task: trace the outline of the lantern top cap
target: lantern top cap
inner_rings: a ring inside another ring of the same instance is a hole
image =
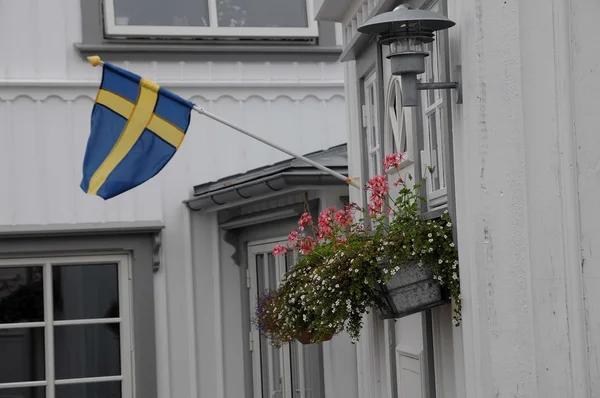
[[[359,33],[363,33],[376,35],[384,33],[389,33],[401,28],[407,23],[418,23],[423,28],[435,31],[447,29],[455,25],[455,22],[440,14],[433,11],[425,10],[417,10],[405,5],[400,5],[392,11],[387,12],[377,15],[366,21],[363,25],[358,28]]]

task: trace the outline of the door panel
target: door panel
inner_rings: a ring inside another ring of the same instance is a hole
[[[324,385],[322,351],[321,345],[314,344],[306,345],[294,342],[279,348],[272,347],[264,336],[260,335],[253,325],[252,330],[252,341],[259,343],[254,346],[253,353],[254,398],[324,398]],[[283,242],[255,245],[250,244],[248,249],[250,286],[250,301],[253,314],[257,295],[269,289],[275,289],[286,271],[293,267],[297,257],[292,253],[282,256],[273,256],[271,252],[275,245]]]

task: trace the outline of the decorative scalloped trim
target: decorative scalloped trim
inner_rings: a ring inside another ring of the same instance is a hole
[[[183,97],[192,100],[209,102],[216,101],[226,98],[236,101],[247,101],[253,98],[257,98],[267,101],[274,101],[284,98],[294,101],[303,101],[309,98],[313,98],[319,101],[330,101],[336,99],[344,100],[343,89],[325,88],[321,89],[309,88],[288,88],[284,94],[280,87],[267,87],[269,88],[259,90],[212,88],[202,90],[202,94],[198,94],[194,87],[194,93],[190,95],[188,93],[190,89],[178,89],[177,93]],[[69,87],[61,89],[59,92],[37,87],[21,88],[15,88],[2,89],[0,96],[0,101],[15,101],[21,98],[28,98],[33,101],[46,101],[52,98],[56,98],[65,101],[75,101],[81,98],[86,98],[92,101],[96,98],[97,87],[92,88],[78,89]]]

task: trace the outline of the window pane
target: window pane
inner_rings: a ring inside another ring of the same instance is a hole
[[[261,370],[262,398],[283,397],[283,375],[281,372],[281,362],[280,360],[281,350],[285,348],[276,348],[270,345],[268,339],[261,335],[260,340]]]
[[[2,389],[0,386],[0,398],[45,398],[45,387],[24,387],[18,388]]]
[[[371,132],[371,147],[373,147],[368,149],[371,149],[377,147],[379,143],[378,131],[377,118],[376,112],[378,112],[375,102],[375,98],[376,94],[374,84],[369,89],[370,104],[369,105],[370,109],[369,114],[370,112],[371,119],[369,125]]]
[[[44,332],[43,328],[28,328],[26,329],[16,329],[0,330],[0,383],[40,381],[45,379],[45,355]]]
[[[440,188],[446,188],[445,173],[445,156],[444,149],[445,147],[443,139],[449,134],[445,118],[445,110],[443,106],[438,109],[439,111],[440,132],[438,135],[438,148],[437,152],[438,158],[438,175]]]
[[[122,398],[121,382],[108,382],[64,385],[57,385],[55,391],[55,397],[58,398]]]
[[[292,381],[292,398],[325,398],[322,356],[322,349],[321,345],[317,344],[302,345],[298,343],[290,344],[291,371]]]
[[[119,317],[118,264],[100,264],[98,265],[62,265],[53,267],[53,281],[55,302],[61,305],[55,305],[54,312],[55,320],[64,320],[98,318],[112,318]]]
[[[302,346],[303,351],[304,373],[304,394],[297,397],[305,398],[325,398],[323,369],[322,356],[322,348],[320,345],[313,344]]]
[[[0,268],[0,323],[40,322],[44,320],[44,308],[43,297],[44,293],[43,284],[43,276],[42,267],[16,267],[14,268]]]
[[[430,152],[431,166],[434,169],[430,171],[428,169],[428,178],[430,178],[432,182],[432,190],[435,191],[440,189],[438,168],[440,166],[434,166],[437,162],[437,155],[438,149],[436,115],[436,111],[428,117],[429,137]]]
[[[434,48],[433,43],[429,43],[425,45],[427,51],[430,55],[426,59],[426,72],[427,82],[431,83],[435,82],[435,77],[433,65],[433,60],[434,56],[433,52]],[[436,95],[435,90],[427,90],[427,95],[428,101],[427,105],[432,105],[436,100]]]
[[[57,326],[54,330],[55,340],[55,373],[57,379],[109,376],[121,375],[120,359],[120,340],[114,324],[99,324],[94,325]]]
[[[114,0],[115,16],[115,21],[116,25],[169,26],[209,26],[209,21],[208,4],[207,0]]]
[[[229,26],[246,27],[308,27],[306,0],[217,0],[218,25],[225,27]]]

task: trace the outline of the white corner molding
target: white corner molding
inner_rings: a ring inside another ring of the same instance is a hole
[[[554,61],[556,96],[556,119],[559,155],[562,216],[563,252],[565,268],[568,332],[570,351],[570,366],[572,383],[569,390],[572,397],[589,397],[591,392],[588,358],[588,341],[586,327],[583,280],[583,259],[581,250],[580,203],[578,192],[577,145],[574,118],[573,79],[572,48],[573,32],[571,26],[571,1],[552,0],[554,26],[553,38],[555,44]]]

